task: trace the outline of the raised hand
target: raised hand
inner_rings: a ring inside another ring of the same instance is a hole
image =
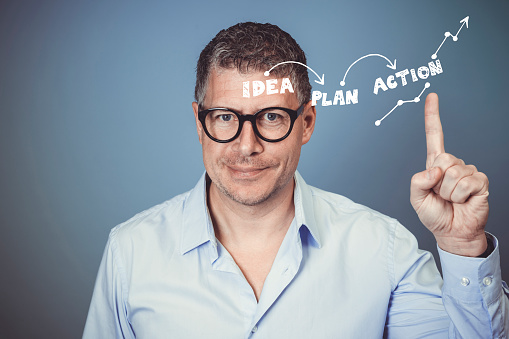
[[[438,97],[434,92],[427,96],[425,104],[425,126],[427,146],[427,153],[426,170],[416,174],[412,177],[410,200],[421,221],[434,235],[440,248],[448,252],[459,255],[475,257],[483,253],[487,247],[487,242],[484,230],[487,221],[489,209],[488,200],[488,179],[484,173],[478,172],[475,166],[466,164],[461,160],[445,152],[442,127],[439,115]]]

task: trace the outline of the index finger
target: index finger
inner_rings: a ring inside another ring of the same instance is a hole
[[[438,95],[435,93],[430,93],[427,97],[425,103],[425,126],[427,149],[427,154],[426,169],[430,168],[434,162],[435,158],[441,153],[445,153],[443,132],[439,114],[439,106]]]

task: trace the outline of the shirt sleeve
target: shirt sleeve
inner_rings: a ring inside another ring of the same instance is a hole
[[[451,325],[449,329],[449,337],[454,338],[474,337],[479,338],[507,338],[509,327],[509,289],[506,283],[501,279],[500,259],[498,241],[493,235],[487,234],[488,240],[492,242],[495,248],[493,252],[486,258],[473,258],[458,256],[444,251],[438,248],[441,261],[444,281],[442,292],[443,303],[451,321]]]
[[[441,296],[442,280],[431,253],[419,249],[416,238],[405,228],[401,224],[397,223],[394,230],[394,237],[389,249],[389,265],[388,270],[392,280],[392,291],[389,303],[385,329],[383,338],[447,338],[450,321],[443,305]]]
[[[418,249],[417,242],[414,236],[402,226],[398,225],[395,232],[393,248],[393,267],[389,267],[389,271],[393,273],[393,291],[390,299],[384,338],[505,338],[509,320],[509,314],[507,294],[507,285],[501,280],[498,241],[493,237],[495,249],[488,258],[470,258],[450,254],[439,249],[444,279],[442,280],[431,254]]]
[[[100,266],[95,285],[91,303],[83,335],[83,339],[108,338],[136,338],[128,319],[128,307],[126,302],[127,290],[127,286],[124,276],[123,267],[118,252],[117,244],[115,240],[115,228],[110,233]]]

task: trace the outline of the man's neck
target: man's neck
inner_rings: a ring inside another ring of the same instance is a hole
[[[285,187],[265,201],[259,204],[252,206],[245,205],[233,200],[224,194],[211,182],[208,186],[207,201],[217,239],[228,249],[241,248],[250,251],[262,250],[269,246],[280,245],[293,219],[295,212],[293,197],[294,187],[295,183],[293,178]]]

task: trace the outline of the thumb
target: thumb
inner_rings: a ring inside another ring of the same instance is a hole
[[[441,178],[441,169],[438,167],[434,167],[418,173],[413,176],[411,181],[410,194],[410,201],[415,210],[421,205],[424,200],[430,193],[432,188],[436,186],[439,182]]]

